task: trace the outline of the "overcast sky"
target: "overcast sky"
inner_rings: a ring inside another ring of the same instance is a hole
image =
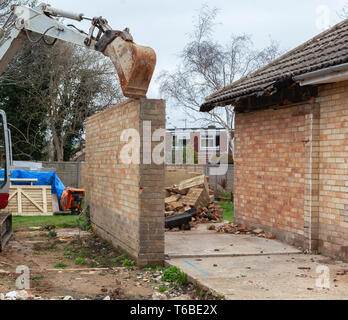
[[[148,95],[149,98],[160,98],[156,78],[162,70],[174,70],[179,61],[178,55],[189,40],[188,34],[192,31],[194,21],[203,3],[220,9],[217,19],[219,23],[216,27],[215,38],[223,43],[232,34],[250,34],[256,47],[266,46],[269,42],[269,38],[279,41],[282,50],[289,50],[299,45],[322,31],[324,27],[336,24],[339,20],[338,13],[348,0],[294,0],[290,1],[270,0],[257,1],[253,0],[133,0],[47,0],[52,6],[84,14],[89,17],[102,16],[106,18],[114,29],[119,30],[129,27],[136,43],[150,46],[156,51],[158,62]],[[167,114],[170,118],[169,124],[184,128],[185,124],[183,120],[186,116],[182,113],[173,107],[168,107]],[[193,123],[188,122],[187,126],[194,126]],[[84,27],[87,31],[89,27],[87,23]]]

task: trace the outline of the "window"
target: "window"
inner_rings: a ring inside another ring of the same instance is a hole
[[[190,141],[190,135],[186,134],[177,134],[172,136],[172,145],[173,149],[185,149],[188,144],[188,141]]]
[[[220,148],[220,135],[218,134],[208,134],[204,135],[201,135],[201,149],[213,149],[215,150]]]
[[[220,147],[220,135],[216,135],[216,147]]]

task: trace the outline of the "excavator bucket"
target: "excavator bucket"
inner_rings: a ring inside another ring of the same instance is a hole
[[[156,63],[156,54],[152,48],[138,45],[131,41],[124,41],[121,37],[117,37],[105,49],[104,54],[110,58],[115,66],[118,74],[124,96],[130,98],[145,98],[153,75]]]

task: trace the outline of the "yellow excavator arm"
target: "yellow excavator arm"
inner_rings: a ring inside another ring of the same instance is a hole
[[[12,13],[6,23],[0,29],[0,75],[6,68],[13,57],[27,40],[34,42],[32,33],[41,35],[36,41],[41,40],[48,43],[48,37],[65,41],[90,49],[98,51],[109,57],[115,66],[117,71],[124,96],[130,98],[145,98],[152,78],[156,63],[156,55],[153,49],[135,44],[128,28],[122,31],[112,30],[107,21],[103,17],[87,18],[82,14],[77,14],[54,8],[52,6],[42,3],[38,7],[32,8],[25,6],[11,6]],[[58,16],[79,21],[88,20],[92,23],[89,32],[87,33],[70,24],[66,25],[58,20]]]

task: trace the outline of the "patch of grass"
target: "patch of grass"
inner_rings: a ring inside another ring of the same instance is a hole
[[[122,267],[126,268],[131,269],[133,268],[133,264],[132,260],[128,259],[125,259],[122,264]]]
[[[48,236],[50,238],[56,238],[57,236],[57,234],[55,230],[50,230]]]
[[[121,253],[114,248],[111,244],[101,239],[95,235],[90,235],[87,239],[81,240],[75,240],[71,242],[64,247],[64,257],[76,261],[74,260],[83,261],[80,259],[84,259],[87,265],[92,268],[99,267],[117,267],[121,266],[125,259],[129,258],[125,255],[121,255]]]
[[[179,284],[179,285],[183,285],[187,284],[187,275],[183,272],[177,267],[176,266],[172,266],[172,267],[167,268],[163,273],[162,281]]]
[[[76,265],[86,265],[87,263],[85,259],[83,258],[76,258],[74,262]]]
[[[84,231],[88,231],[92,229],[90,217],[90,208],[88,205],[87,207],[83,214],[77,217],[77,223],[79,228]]]
[[[108,260],[107,259],[103,257],[99,257],[98,259],[97,257],[97,263],[98,263],[100,267],[108,267],[110,265]]]
[[[55,263],[54,268],[60,269],[63,269],[67,267],[68,265],[62,262],[60,262],[56,264]]]
[[[159,286],[159,292],[163,293],[167,291],[168,289],[168,287],[166,286]]]
[[[225,192],[221,192],[220,195],[220,196],[224,198],[231,199],[231,193],[224,191]]]
[[[126,254],[125,254],[123,254],[114,259],[118,262],[122,261],[129,258],[128,257]]]
[[[223,210],[223,219],[229,221],[233,223],[234,221],[234,206],[232,202],[219,202],[219,203]]]
[[[24,229],[29,229],[35,227],[41,227],[49,225],[54,225],[58,228],[73,228],[78,227],[78,222],[76,216],[37,216],[29,217],[17,216],[13,216],[13,230]]]
[[[36,251],[41,251],[56,250],[57,248],[57,243],[55,242],[51,242],[47,241],[49,242],[39,242],[34,244],[33,246],[33,250]]]
[[[118,256],[117,258],[113,258],[109,260],[114,264],[118,264],[119,262]]]
[[[158,266],[154,267],[152,266],[148,266],[144,268],[144,271],[152,272],[156,272],[163,271],[163,267],[162,266]]]

